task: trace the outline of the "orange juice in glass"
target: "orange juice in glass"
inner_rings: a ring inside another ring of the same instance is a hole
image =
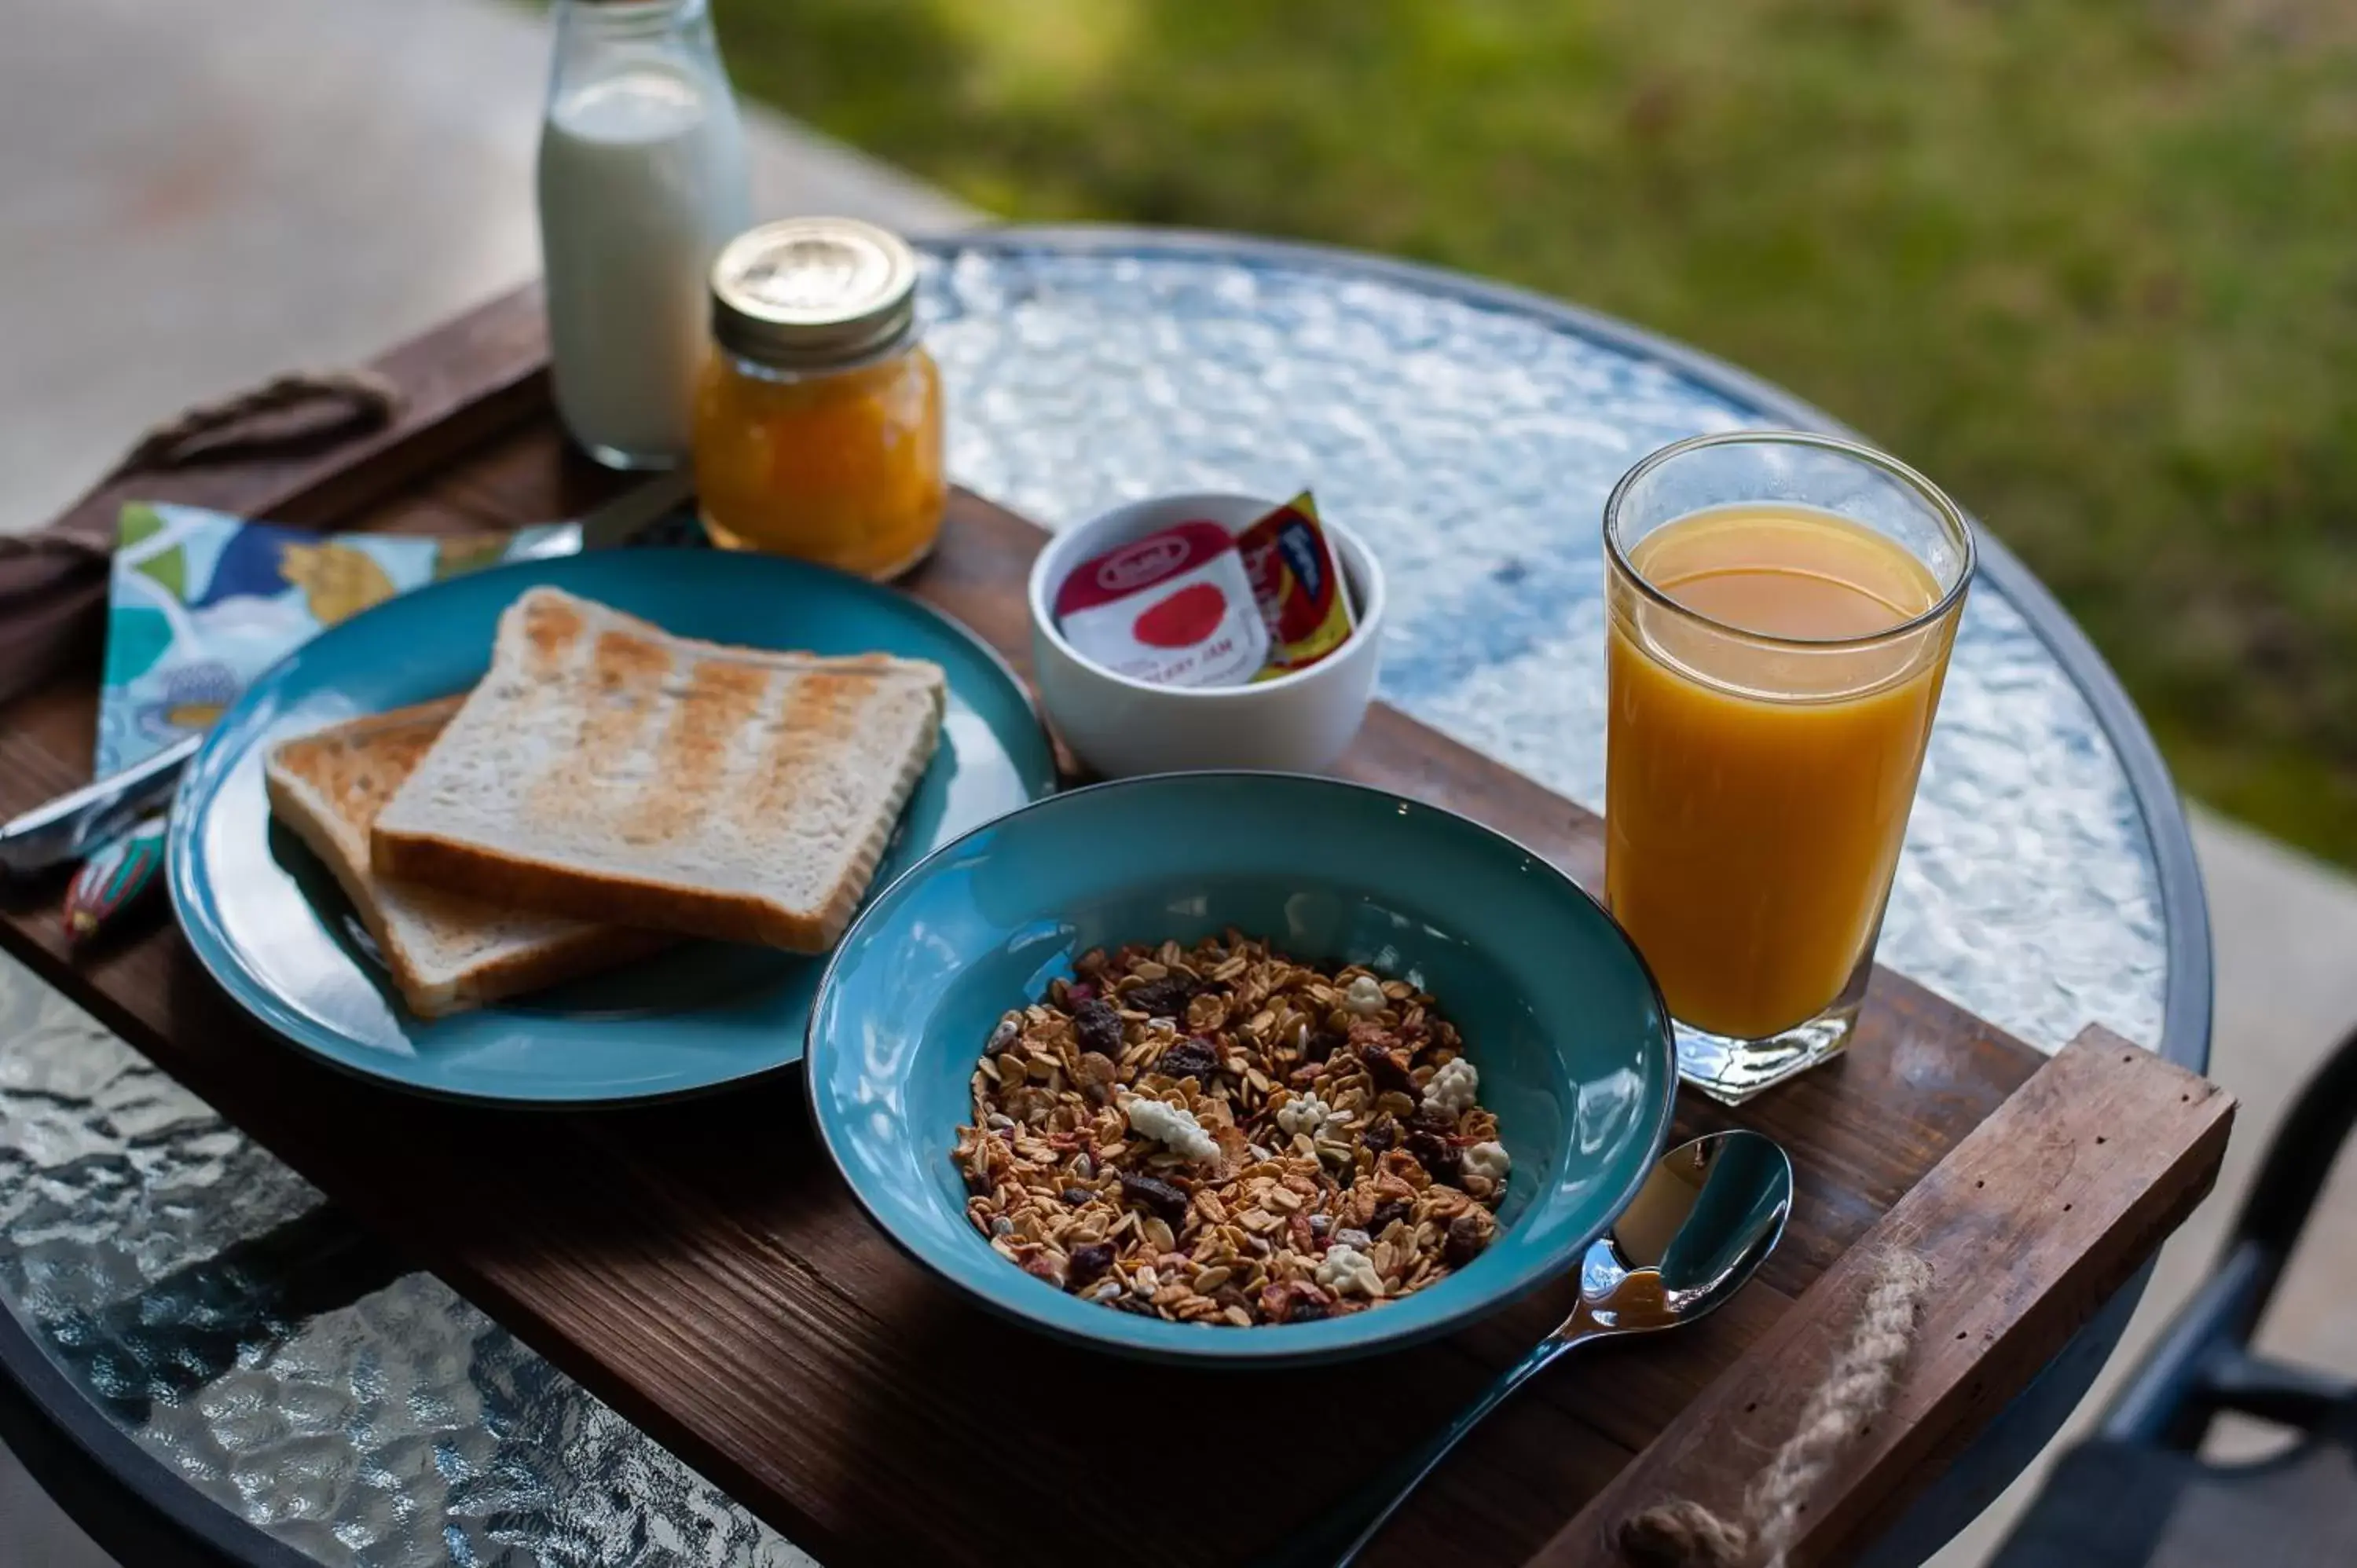
[[[1958,509],[1927,480],[1894,460],[1837,438],[1799,433],[1740,432],[1687,440],[1651,456],[1623,478],[1607,503],[1609,726],[1607,805],[1607,901],[1652,967],[1677,1024],[1681,1073],[1713,1097],[1734,1103],[1839,1052],[1856,1020],[1975,554],[1971,529]]]

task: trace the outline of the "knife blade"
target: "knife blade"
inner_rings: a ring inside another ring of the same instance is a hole
[[[180,772],[201,746],[203,736],[189,736],[136,765],[59,797],[0,824],[0,873],[22,876],[73,864],[127,831],[169,798]],[[673,472],[636,485],[575,521],[551,526],[530,545],[512,553],[510,560],[544,559],[624,545],[641,531],[687,503],[693,493],[692,480],[685,472]]]
[[[685,471],[675,471],[656,477],[625,491],[577,520],[546,530],[547,537],[531,547],[512,553],[510,559],[538,559],[627,545],[642,531],[688,502],[694,492],[692,479]]]
[[[57,798],[0,825],[0,868],[19,876],[74,863],[125,832],[167,799],[182,768],[201,746],[202,736],[189,736],[137,765]]]

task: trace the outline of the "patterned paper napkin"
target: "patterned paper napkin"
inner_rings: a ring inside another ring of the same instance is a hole
[[[122,508],[112,569],[96,757],[99,777],[121,770],[210,725],[252,679],[317,632],[398,593],[510,559],[550,553],[553,538],[569,525],[545,525],[508,532],[436,538],[349,533],[327,535],[170,503],[132,503]]]

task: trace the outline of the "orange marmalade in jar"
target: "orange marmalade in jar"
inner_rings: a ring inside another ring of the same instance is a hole
[[[714,350],[697,386],[693,424],[694,477],[705,526],[716,543],[801,557],[878,579],[897,575],[920,563],[937,539],[945,504],[941,381],[937,367],[920,341],[914,306],[917,263],[904,241],[872,225],[847,219],[805,218],[758,226],[726,246],[710,274]]]

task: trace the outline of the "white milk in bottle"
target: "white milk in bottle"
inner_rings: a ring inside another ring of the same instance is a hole
[[[555,67],[539,153],[538,196],[555,401],[567,431],[599,461],[617,467],[664,467],[681,461],[687,452],[693,381],[708,343],[706,274],[718,248],[751,220],[741,125],[714,43],[705,0],[559,0]]]

